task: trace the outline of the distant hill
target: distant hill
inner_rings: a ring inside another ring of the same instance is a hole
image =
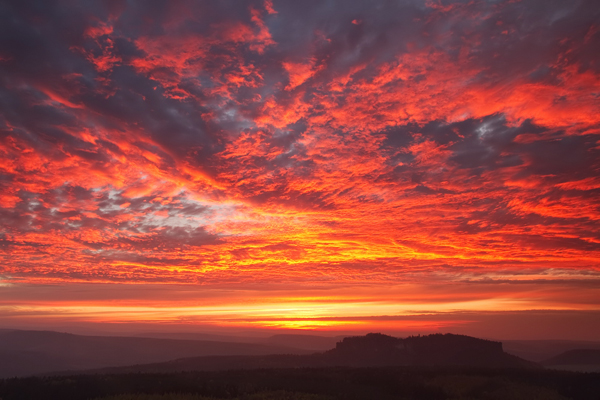
[[[68,370],[72,371],[160,362],[186,357],[200,356],[229,355],[307,354],[311,351],[282,346],[253,343],[238,343],[210,341],[161,339],[132,337],[87,336],[48,331],[0,330],[0,378],[22,376]]]
[[[147,372],[170,372],[204,370],[208,371],[242,369],[277,368],[310,368],[339,366],[358,367],[412,366],[450,366],[496,368],[541,368],[536,364],[503,352],[501,343],[460,335],[442,334],[406,338],[402,339],[376,333],[364,336],[348,337],[337,343],[335,348],[326,352],[307,355],[224,356],[198,357],[180,359],[168,362],[98,370],[89,372],[110,373]]]
[[[280,346],[297,348],[316,351],[324,351],[332,349],[336,347],[337,342],[343,340],[345,336],[340,336],[330,337],[314,335],[296,334],[277,334],[261,340],[261,343]]]
[[[504,352],[515,355],[530,361],[539,362],[549,359],[567,351],[577,349],[600,349],[600,341],[584,341],[562,340],[502,340]]]
[[[147,333],[137,334],[136,337],[142,337],[185,340],[205,340],[227,342],[232,342],[255,343],[273,346],[294,348],[312,351],[324,351],[329,350],[335,347],[336,343],[344,338],[344,336],[325,336],[301,334],[278,334],[267,337],[243,336],[220,335],[218,334],[170,332],[145,332]]]
[[[549,368],[559,369],[588,372],[600,372],[600,349],[573,349],[575,350],[570,350],[542,362],[542,365]]]

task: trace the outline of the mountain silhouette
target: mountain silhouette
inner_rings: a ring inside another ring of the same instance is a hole
[[[448,366],[494,368],[542,368],[537,364],[503,352],[501,343],[462,335],[444,334],[435,334],[427,336],[414,336],[403,339],[376,333],[371,333],[364,336],[348,337],[337,343],[335,348],[325,352],[308,355],[298,355],[228,356],[195,357],[179,359],[167,362],[89,371],[94,373],[161,372],[169,372],[203,370],[218,370],[282,368],[357,367],[412,366]]]
[[[541,364],[548,365],[573,365],[577,364],[582,365],[600,365],[600,349],[574,349],[560,354],[545,361]]]
[[[542,362],[541,364],[548,368],[558,369],[587,372],[600,372],[600,349],[574,349],[562,353],[556,356]]]
[[[534,364],[503,352],[502,343],[462,335],[446,334],[434,334],[426,336],[412,336],[402,339],[376,333],[372,333],[365,336],[351,337],[346,338],[337,344],[335,349],[326,352],[323,356],[337,361],[344,365],[357,366],[419,365],[446,365],[484,367],[521,367],[530,366]]]
[[[289,353],[309,355],[310,351],[282,346],[253,343],[238,343],[199,340],[185,340],[106,336],[88,336],[49,331],[0,330],[0,378],[33,375],[65,370],[74,371],[139,364],[163,362],[184,357],[196,356],[233,355],[260,355]]]
[[[582,349],[591,349],[600,350],[600,341],[563,340],[503,340],[502,344],[505,352],[515,355],[530,361],[541,363],[569,350]]]

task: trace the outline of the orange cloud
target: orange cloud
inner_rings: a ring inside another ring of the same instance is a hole
[[[82,8],[44,16],[54,23],[34,25],[39,15],[7,21],[11,46],[0,45],[1,72],[7,84],[0,91],[0,285],[25,288],[29,285],[140,285],[199,285],[216,293],[208,306],[192,306],[200,299],[172,300],[185,295],[165,289],[162,308],[147,293],[131,299],[125,308],[114,307],[110,300],[28,302],[27,297],[5,302],[7,318],[17,318],[8,307],[26,303],[32,306],[23,315],[93,321],[187,321],[200,325],[278,329],[459,329],[476,324],[464,313],[484,313],[554,310],[596,311],[600,252],[599,209],[600,77],[595,49],[599,36],[594,18],[572,4],[545,6],[525,2],[536,12],[523,13],[523,2],[405,5],[401,11],[347,3],[348,13],[296,9],[293,2],[264,2],[231,10],[221,3],[182,2],[165,6],[164,14],[134,2],[103,16]],[[80,30],[65,38],[55,27],[69,25],[77,17]],[[562,14],[561,30],[547,21]],[[246,295],[248,288],[267,288]],[[440,316],[424,318],[432,309]]]

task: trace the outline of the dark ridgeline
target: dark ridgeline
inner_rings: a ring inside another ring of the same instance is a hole
[[[560,354],[545,361],[541,363],[544,365],[591,365],[600,365],[600,350],[596,349],[573,349]]]
[[[78,371],[90,369],[163,362],[184,357],[218,355],[238,355],[295,354],[309,354],[311,351],[289,347],[256,343],[228,342],[200,340],[186,340],[107,336],[88,336],[48,331],[0,330],[0,378],[52,373],[56,371]]]
[[[235,400],[333,400],[337,399],[370,400],[374,399],[449,400],[475,399],[484,400],[527,400],[531,399],[556,400],[598,400],[600,393],[600,374],[588,374],[544,369],[539,365],[505,353],[501,343],[459,335],[445,334],[400,338],[374,333],[363,336],[343,338],[332,350],[308,355],[260,355],[192,357],[167,362],[126,367],[100,369],[45,376],[0,380],[0,399],[5,400],[36,399],[45,400],[208,400],[217,398]]]
[[[502,343],[462,335],[446,334],[434,334],[426,336],[411,336],[404,339],[392,337],[378,333],[372,333],[365,336],[349,337],[344,339],[336,345],[335,349],[328,351],[323,355],[336,364],[348,366],[383,366],[414,365],[426,366],[431,365],[444,366],[448,365],[478,367],[534,367],[535,364],[503,352]]]
[[[541,368],[538,364],[524,360],[518,357],[503,352],[501,343],[461,335],[445,334],[437,334],[426,336],[414,336],[403,339],[376,333],[372,333],[365,336],[348,337],[337,343],[335,348],[326,352],[304,355],[226,356],[194,357],[175,360],[167,362],[89,371],[110,373],[133,372],[164,372],[201,370],[208,371],[243,369],[282,368],[362,367],[409,366],[447,366],[489,368]]]
[[[600,372],[600,349],[574,349],[562,353],[556,356],[542,362],[542,365],[547,368],[586,372]]]
[[[571,350],[582,349],[589,351],[600,350],[600,341],[563,340],[502,340],[503,350],[510,354],[516,355],[527,360],[542,363],[554,357]]]

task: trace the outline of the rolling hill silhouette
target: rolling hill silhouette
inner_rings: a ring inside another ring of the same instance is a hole
[[[582,349],[595,349],[600,350],[600,341],[563,340],[502,340],[504,352],[515,355],[530,361],[541,363],[569,350]]]
[[[308,334],[289,334],[291,333],[277,334],[266,337],[240,336],[223,335],[217,334],[195,333],[167,332],[148,332],[135,335],[137,337],[142,337],[185,340],[204,340],[224,342],[237,342],[262,344],[272,346],[284,347],[308,350],[313,352],[330,350],[336,346],[336,343],[344,338],[344,336],[323,336]]]
[[[289,347],[251,343],[164,339],[132,337],[87,336],[47,331],[0,330],[0,378],[41,374],[56,371],[76,371],[88,369],[160,362],[192,356],[231,355],[247,355],[286,354],[308,354],[310,351]]]
[[[365,336],[348,337],[337,343],[335,348],[326,352],[307,355],[294,355],[290,354],[257,356],[218,356],[185,358],[167,362],[90,371],[95,373],[158,372],[169,372],[203,370],[222,370],[276,368],[310,368],[342,366],[347,367],[421,366],[449,366],[495,368],[541,368],[536,364],[503,352],[501,343],[461,335],[445,334],[411,337],[403,339],[376,333],[372,333]]]
[[[600,372],[600,349],[574,349],[562,353],[556,356],[542,362],[541,364],[548,368],[569,370],[587,372]]]

